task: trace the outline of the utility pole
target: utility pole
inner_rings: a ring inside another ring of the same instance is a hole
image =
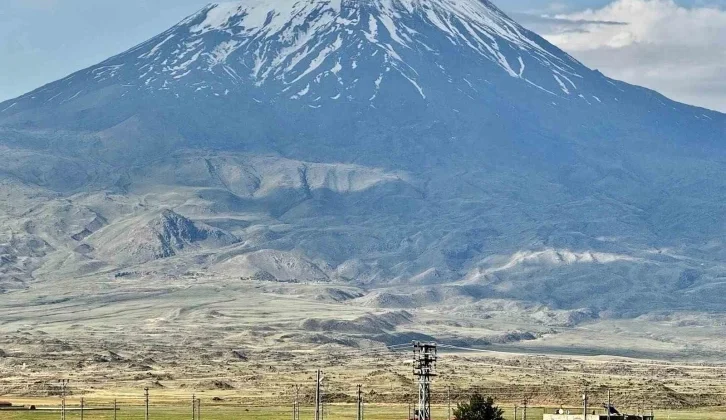
[[[447,387],[447,392],[448,410],[448,420],[451,420],[451,396],[450,392],[451,388],[449,384]]]
[[[321,404],[321,392],[320,387],[322,378],[321,374],[323,374],[319,368],[317,371],[316,387],[315,396],[315,420],[321,420],[321,412],[320,408]]]
[[[60,379],[59,382],[61,386],[61,420],[66,420],[66,388],[69,381],[68,379]]]
[[[296,388],[296,399],[297,411],[297,415],[296,420],[300,420],[300,403],[299,394],[300,386],[299,384]]]
[[[294,412],[294,420],[300,420],[300,406],[299,397],[300,385],[295,385],[295,391]]]
[[[201,398],[197,398],[197,419],[200,420],[201,420]]]
[[[196,420],[196,398],[194,393],[192,396],[192,420]]]
[[[144,388],[145,398],[145,420],[149,420],[149,388],[147,387]]]
[[[414,358],[413,365],[413,375],[418,378],[419,392],[419,399],[417,413],[417,420],[431,420],[431,386],[432,380],[436,375],[437,347],[436,343],[422,343],[414,340],[413,345]]]
[[[588,394],[587,390],[585,390],[583,396],[583,419],[586,420],[587,420],[587,416],[588,398]]]
[[[84,399],[85,398],[81,397],[80,402],[80,419],[83,420],[84,418]]]
[[[518,407],[516,404],[514,407],[514,420],[517,420],[518,408]]]
[[[526,397],[524,400],[523,407],[523,411],[522,418],[523,420],[527,420],[527,410],[528,400]]]
[[[610,389],[608,389],[608,393],[607,414],[607,419],[610,420],[611,416],[611,406],[612,408],[611,401],[611,393]]]
[[[363,400],[362,385],[360,384],[356,387],[358,388],[357,395],[357,420],[363,420]]]
[[[118,412],[117,405],[117,401],[118,400],[114,399],[114,420],[117,420],[117,410]]]

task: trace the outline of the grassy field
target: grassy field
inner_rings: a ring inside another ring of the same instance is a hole
[[[286,407],[255,407],[211,406],[202,406],[202,419],[207,420],[285,420],[292,418],[291,409]],[[726,419],[726,407],[709,410],[679,411],[655,411],[656,418],[674,420],[719,420]],[[364,416],[366,420],[406,420],[408,413],[408,405],[366,405]],[[166,420],[191,419],[191,402],[188,408],[165,406],[151,406],[149,420]],[[60,418],[60,412],[56,411],[9,411],[0,413],[1,420],[47,420]],[[333,420],[354,420],[356,416],[355,406],[348,404],[327,405],[324,417]],[[144,420],[144,409],[138,406],[133,407],[122,407],[116,414],[116,420]],[[86,411],[83,420],[113,420],[114,416],[112,411]],[[449,414],[446,406],[434,407],[434,419],[447,419]],[[542,418],[543,408],[528,408],[527,418],[536,420]],[[308,420],[314,417],[311,407],[306,407],[301,413],[301,420]],[[66,416],[67,420],[81,420],[80,411],[69,411]],[[509,408],[505,412],[505,419],[514,420],[513,411]],[[521,420],[521,409],[518,416]]]

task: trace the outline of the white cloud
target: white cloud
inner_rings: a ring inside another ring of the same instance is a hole
[[[716,7],[683,7],[670,0],[618,0],[600,9],[590,9],[580,12],[553,16],[552,23],[545,28],[540,28],[545,38],[569,52],[589,66],[599,69],[609,76],[632,83],[653,88],[677,100],[719,110],[726,111],[726,11]],[[622,21],[623,25],[611,24]]]

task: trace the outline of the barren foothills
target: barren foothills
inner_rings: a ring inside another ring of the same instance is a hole
[[[151,387],[156,403],[179,404],[193,393],[201,394],[209,402],[250,406],[281,407],[290,402],[292,385],[300,384],[305,401],[312,399],[314,369],[324,369],[328,403],[353,402],[356,383],[364,384],[367,402],[404,404],[415,399],[409,342],[413,338],[438,338],[442,344],[434,400],[441,404],[449,385],[456,400],[480,389],[507,404],[516,404],[527,396],[535,406],[577,405],[583,388],[589,389],[595,402],[604,398],[608,388],[619,407],[689,408],[726,406],[726,365],[719,363],[714,343],[713,361],[705,353],[701,362],[694,363],[688,347],[664,338],[677,335],[679,327],[665,319],[648,323],[658,327],[643,332],[634,321],[592,322],[572,328],[549,325],[529,318],[528,312],[512,319],[512,310],[491,310],[480,320],[447,312],[444,308],[402,311],[373,310],[348,300],[339,301],[330,296],[355,295],[358,291],[310,285],[305,286],[255,280],[209,279],[197,274],[171,286],[160,280],[108,285],[97,282],[82,292],[60,282],[53,296],[22,296],[22,302],[35,301],[34,306],[3,300],[1,321],[6,331],[0,339],[0,396],[29,399],[58,396],[57,378],[71,378],[73,397],[107,404],[113,399],[138,404],[142,388]],[[454,348],[473,345],[491,350],[467,351]],[[528,325],[528,333],[512,329],[516,325]],[[723,336],[714,325],[713,337]]]

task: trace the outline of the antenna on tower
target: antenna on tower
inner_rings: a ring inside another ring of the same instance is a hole
[[[415,413],[414,420],[431,420],[431,386],[432,380],[436,375],[437,347],[436,343],[422,343],[414,340],[413,345],[414,356],[413,365],[413,375],[418,379],[419,397],[418,408]]]

